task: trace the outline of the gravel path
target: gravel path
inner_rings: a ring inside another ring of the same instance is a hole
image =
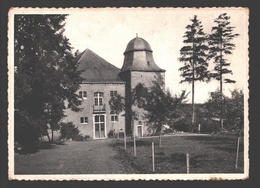
[[[116,158],[116,151],[109,145],[112,141],[110,138],[105,140],[94,140],[83,142],[67,142],[63,145],[55,145],[50,149],[42,149],[35,153],[26,155],[15,154],[15,174],[131,174],[135,173],[133,169],[129,166],[127,166],[121,162]]]

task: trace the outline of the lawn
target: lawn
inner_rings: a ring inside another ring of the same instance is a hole
[[[119,143],[113,143],[112,145],[118,152],[117,158],[123,162],[131,166],[140,173],[152,173],[151,143],[154,142],[155,146],[155,173],[187,173],[186,162],[186,154],[189,153],[190,157],[190,173],[244,173],[244,153],[243,140],[240,141],[240,147],[238,161],[238,168],[235,170],[235,164],[237,140],[237,132],[230,132],[228,133],[222,133],[218,135],[216,139],[212,139],[211,136],[172,136],[162,137],[162,147],[158,146],[159,141],[158,137],[150,138],[139,138],[136,140],[137,150],[137,154],[136,159],[133,155],[133,140],[127,142],[127,150],[124,150],[124,144],[122,139]]]

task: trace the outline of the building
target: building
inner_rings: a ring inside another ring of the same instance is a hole
[[[126,82],[125,89],[126,94],[126,98],[130,98],[132,89],[139,83],[143,83],[147,87],[151,86],[155,80],[159,79],[164,82],[165,78],[165,70],[158,67],[153,58],[152,50],[148,42],[140,37],[136,36],[136,38],[132,39],[128,44],[124,53],[124,62],[120,72],[120,77]],[[134,122],[135,127],[134,128],[134,134],[139,137],[149,134],[148,127],[145,119],[142,118],[143,110],[138,108],[134,106],[133,110],[139,112],[139,119]],[[126,131],[128,134],[132,133],[131,124],[131,119],[129,119],[129,116],[126,116]],[[126,114],[132,106],[127,105],[126,103]]]
[[[111,114],[110,107],[108,102],[113,95],[117,93],[125,97],[125,82],[120,79],[119,75],[120,69],[114,66],[87,48],[86,50],[78,55],[76,59],[79,63],[78,69],[82,71],[81,75],[84,79],[78,92],[82,99],[82,103],[80,107],[83,110],[79,112],[75,112],[68,109],[64,112],[66,116],[63,121],[66,122],[73,122],[78,128],[83,136],[87,135],[94,139],[107,138],[109,131],[114,130],[117,132],[121,129],[121,131],[125,131],[125,117],[121,114],[117,115],[115,114]]]
[[[121,70],[108,62],[90,50],[88,49],[78,55],[76,58],[79,64],[78,70],[82,70],[82,77],[84,79],[78,92],[82,99],[81,112],[74,112],[68,109],[65,112],[66,116],[63,121],[66,122],[72,121],[76,125],[77,125],[82,135],[87,135],[94,139],[107,138],[110,131],[113,130],[117,133],[126,131],[127,134],[131,134],[133,129],[135,130],[135,135],[141,137],[149,133],[148,132],[146,121],[141,117],[141,114],[145,112],[136,107],[132,107],[140,113],[139,119],[134,122],[134,129],[131,127],[131,121],[127,115],[123,116],[124,112],[118,115],[114,114],[111,114],[109,103],[108,103],[112,95],[119,94],[127,99],[131,97],[131,91],[138,83],[142,83],[146,86],[150,86],[153,80],[160,79],[164,81],[165,74],[165,70],[158,67],[153,58],[152,50],[148,42],[137,36],[129,42],[124,53],[124,62]],[[126,103],[126,114],[129,113],[130,106]]]

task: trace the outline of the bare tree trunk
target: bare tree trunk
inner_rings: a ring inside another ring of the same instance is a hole
[[[48,141],[51,142],[51,140],[47,129],[46,131],[46,136],[48,137]]]
[[[191,125],[192,123],[191,127],[190,132],[193,132],[194,123],[195,119],[194,121],[195,118],[194,115],[195,117],[194,112],[194,91],[195,89],[194,90],[195,85],[194,87],[195,82],[194,81],[195,77],[194,73],[195,69],[194,71],[194,64],[195,62],[194,57],[194,53],[193,55],[192,70],[192,118]],[[193,42],[193,54],[195,51],[195,45]]]
[[[220,58],[221,56],[220,61],[220,99],[221,97],[220,101],[221,99],[220,103],[221,107],[220,112],[221,110],[220,115],[220,126],[222,131],[223,129],[223,91],[221,90],[223,90],[222,86],[223,88],[222,83],[223,85],[222,80],[222,50],[220,52]],[[221,48],[219,49],[222,49],[222,39],[221,40]]]
[[[52,140],[51,140],[53,143],[53,131],[54,133],[53,129],[51,129],[52,135]]]

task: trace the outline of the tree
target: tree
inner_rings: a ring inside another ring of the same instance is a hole
[[[139,114],[138,114],[137,110],[134,109],[134,106],[138,106],[136,107],[141,108],[143,107],[143,103],[146,102],[147,89],[143,84],[139,83],[133,88],[131,93],[131,97],[126,99],[119,94],[117,94],[110,99],[109,102],[110,108],[112,113],[119,114],[123,111],[125,111],[125,114],[123,114],[124,116],[129,117],[133,127],[133,121],[138,119]]]
[[[15,58],[14,62],[15,68],[15,114],[16,118],[15,125],[16,133],[15,138],[19,138],[19,134],[23,133],[29,136],[33,133],[27,130],[29,121],[33,130],[37,130],[37,136],[32,140],[38,140],[40,134],[44,132],[48,135],[46,124],[49,124],[52,131],[58,128],[58,124],[64,115],[63,110],[65,108],[64,101],[68,100],[68,107],[75,111],[79,111],[78,105],[80,104],[79,96],[75,93],[79,88],[79,84],[82,80],[79,71],[77,71],[77,64],[71,52],[71,47],[68,39],[63,34],[66,15],[15,15],[15,29],[14,40]]]
[[[186,45],[181,48],[180,52],[181,56],[179,59],[179,61],[184,63],[184,66],[178,69],[182,72],[181,75],[184,79],[179,83],[186,82],[191,83],[192,85],[192,117],[190,131],[194,130],[193,129],[194,123],[194,108],[195,110],[194,103],[194,97],[195,81],[202,81],[209,80],[208,64],[206,60],[207,54],[205,53],[208,49],[207,45],[205,44],[206,40],[206,36],[203,30],[202,23],[198,20],[196,14],[193,19],[189,20],[193,23],[186,27],[187,31],[186,31],[184,36],[182,36],[186,39],[183,41]]]
[[[134,120],[138,120],[139,113],[138,112],[135,107],[136,106],[138,106],[138,108],[141,108],[143,104],[146,100],[145,99],[146,93],[147,95],[147,90],[144,86],[143,84],[139,83],[132,89],[130,97],[126,98],[126,99],[119,94],[115,95],[109,100],[110,110],[117,114],[122,113],[120,112],[125,111],[124,117],[125,115],[126,119],[131,121],[132,132],[132,136],[134,139],[134,157],[136,157],[136,146],[134,130]]]
[[[172,122],[181,116],[180,113],[180,105],[184,103],[187,96],[186,91],[182,91],[182,93],[178,98],[176,94],[174,98],[168,89],[165,93],[164,88],[160,87],[164,84],[159,80],[154,82],[153,81],[153,85],[147,89],[146,99],[146,102],[142,102],[141,105],[146,112],[144,116],[147,120],[148,124],[153,124],[154,128],[156,128],[156,131],[159,132],[159,146],[161,146],[161,133],[163,125]]]
[[[222,118],[225,119],[225,124],[227,128],[228,129],[232,129],[237,128],[241,130],[243,129],[244,115],[244,97],[243,92],[235,89],[235,90],[231,91],[231,97],[228,97],[223,95],[222,97],[224,100],[223,104],[221,104],[222,99],[221,101],[220,94],[221,96],[220,90],[215,91],[210,93],[210,97],[206,103],[205,102],[205,107],[207,111],[207,115],[206,113],[207,118],[218,117],[220,117],[221,113],[221,108],[223,108],[222,114]],[[216,127],[215,130],[216,132]]]
[[[209,54],[208,59],[213,59],[215,64],[214,71],[211,75],[211,77],[219,81],[220,83],[221,112],[220,117],[221,118],[220,123],[222,130],[223,128],[223,118],[222,120],[223,112],[223,80],[224,82],[225,83],[235,83],[235,81],[228,78],[223,79],[224,74],[232,74],[232,70],[228,69],[229,65],[230,67],[230,61],[229,63],[225,56],[232,54],[232,50],[235,48],[235,44],[231,41],[236,37],[240,35],[238,34],[233,34],[233,31],[235,27],[231,27],[230,24],[230,18],[226,13],[222,13],[218,18],[214,20],[214,23],[216,23],[216,26],[212,27],[212,32],[210,36],[208,41],[209,43]]]

